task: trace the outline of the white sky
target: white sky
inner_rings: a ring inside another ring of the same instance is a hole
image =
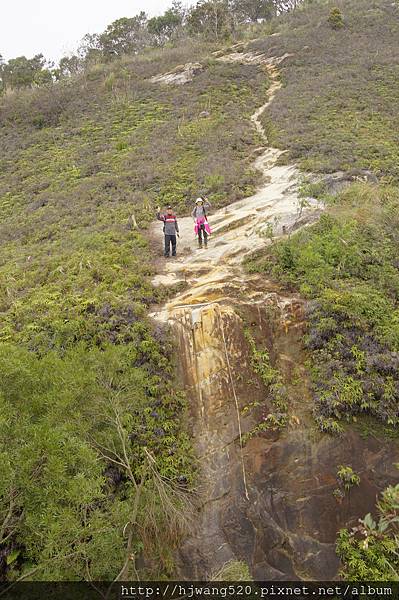
[[[151,16],[160,14],[172,4],[171,0],[33,0],[2,0],[0,28],[0,53],[7,60],[18,56],[25,55],[29,58],[41,52],[48,59],[57,60],[67,53],[74,50],[82,37],[87,33],[101,33],[110,22],[122,17],[131,17],[143,10]]]

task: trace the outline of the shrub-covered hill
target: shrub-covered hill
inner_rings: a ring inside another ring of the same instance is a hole
[[[397,427],[399,423],[399,335],[398,322],[399,300],[399,241],[397,233],[399,206],[397,143],[399,88],[397,84],[398,58],[395,50],[399,23],[399,5],[383,0],[371,2],[343,0],[339,3],[340,27],[331,22],[331,14],[337,3],[321,0],[285,17],[280,36],[253,41],[253,47],[278,53],[285,51],[292,54],[280,67],[284,83],[276,102],[272,104],[265,119],[274,142],[288,149],[283,159],[296,159],[304,169],[311,169],[315,174],[343,170],[338,178],[340,187],[369,170],[377,183],[358,182],[338,193],[333,178],[320,176],[318,181],[304,178],[303,195],[316,195],[326,203],[327,211],[319,223],[272,247],[248,262],[248,269],[267,273],[309,298],[309,334],[306,340],[311,356],[314,385],[314,413],[322,430],[339,433],[344,421],[354,422],[361,415],[372,415],[387,425]]]
[[[173,335],[153,328],[146,318],[147,306],[163,298],[149,283],[153,262],[145,232],[156,205],[172,202],[180,214],[187,213],[197,193],[208,193],[217,207],[252,193],[259,176],[250,168],[258,141],[248,118],[264,102],[268,82],[260,67],[221,64],[209,57],[216,46],[202,41],[95,65],[80,75],[49,86],[6,94],[0,104],[0,579],[129,579],[135,567],[143,578],[173,574],[172,548],[190,515],[187,491],[195,475],[195,463],[184,423],[186,403],[174,378]],[[276,23],[281,35],[261,38],[251,45],[272,55],[293,54],[281,68],[284,86],[265,118],[271,141],[289,150],[286,155],[314,172],[365,166],[394,184],[391,188],[357,186],[332,199],[323,185],[310,188],[332,205],[327,216],[317,225],[252,260],[250,266],[299,289],[312,300],[308,343],[314,379],[315,415],[323,429],[334,431],[366,414],[394,427],[397,423],[398,281],[398,204],[396,142],[397,58],[393,51],[398,19],[396,3],[340,0],[344,26],[335,29],[328,20],[333,3],[315,0]],[[203,69],[188,86],[172,87],[151,83],[150,78],[187,62],[201,62]]]
[[[181,213],[187,211],[198,192],[209,193],[217,206],[251,193],[258,177],[250,168],[252,150],[259,144],[248,117],[264,100],[268,80],[260,68],[221,64],[209,59],[212,48],[190,42],[176,49],[157,51],[94,67],[82,75],[48,87],[6,95],[0,103],[0,579],[112,579],[118,576],[128,579],[135,562],[125,558],[145,552],[141,567],[147,575],[166,575],[174,569],[169,555],[188,514],[184,491],[193,479],[194,465],[189,442],[183,427],[185,403],[174,377],[172,353],[173,337],[151,327],[146,317],[147,306],[161,298],[148,283],[153,261],[145,234],[146,225],[154,218],[154,206],[171,202]],[[181,62],[202,60],[203,70],[188,87],[169,87],[149,82],[149,77],[169,70]],[[134,212],[139,230],[128,220]]]
[[[399,4],[390,0],[339,0],[333,2],[317,0],[286,17],[279,36],[257,40],[252,47],[277,54],[287,52],[293,54],[280,67],[284,86],[263,120],[272,142],[287,151],[281,160],[297,161],[303,169],[321,176],[304,178],[303,196],[316,195],[325,203],[326,211],[319,222],[253,256],[247,263],[248,270],[262,273],[291,289],[298,290],[308,301],[308,330],[304,340],[308,353],[308,366],[313,385],[313,411],[318,427],[329,434],[339,435],[354,427],[364,436],[373,435],[380,439],[399,438],[399,187],[398,148],[399,60],[397,50],[399,27]],[[352,531],[342,530],[338,536],[337,552],[342,562],[342,577],[353,580],[398,580],[398,485],[385,489],[376,511],[376,520],[369,514]],[[336,186],[333,178],[320,174],[342,170]],[[371,171],[365,179],[365,170]]]
[[[278,102],[274,102],[264,120],[273,143],[288,151],[285,160],[297,159],[304,170],[327,172],[358,167],[372,170],[376,175],[390,181],[399,182],[399,118],[397,109],[399,98],[399,59],[397,49],[399,33],[399,3],[392,0],[317,0],[284,17],[285,24],[280,27],[281,36],[261,39],[253,43],[253,47],[279,54],[285,52],[293,54],[280,66],[284,87],[279,94]],[[333,8],[339,8],[343,25],[334,29],[329,19]]]
[[[142,232],[128,230],[128,217],[134,213],[141,231],[154,217],[154,206],[171,202],[180,213],[187,210],[200,192],[210,193],[216,205],[228,202],[251,192],[258,176],[249,168],[251,151],[257,141],[249,122],[249,115],[264,97],[267,79],[261,69],[207,61],[203,72],[187,87],[167,87],[149,82],[147,77],[171,67],[181,55],[166,51],[104,67],[100,66],[78,79],[5,99],[0,107],[1,129],[0,216],[1,314],[0,339],[23,343],[33,350],[63,349],[78,341],[99,344],[106,342],[129,342],[132,336],[132,323],[141,313],[136,303],[149,304],[153,293],[147,283],[150,258]],[[198,47],[186,49],[186,58],[198,56]]]
[[[355,420],[358,415],[373,415],[388,425],[398,426],[399,420],[399,391],[398,368],[399,335],[398,324],[399,297],[398,244],[399,193],[397,174],[397,135],[399,90],[395,73],[399,66],[395,49],[399,23],[399,5],[383,0],[369,2],[344,0],[337,4],[322,0],[308,5],[284,18],[281,35],[254,41],[253,47],[277,53],[284,51],[291,53],[280,69],[285,84],[264,119],[275,142],[288,149],[283,159],[297,159],[299,164],[315,173],[343,169],[337,180],[341,188],[353,178],[363,180],[338,193],[332,177],[304,178],[302,194],[318,196],[326,203],[327,212],[317,224],[249,260],[248,266],[251,270],[267,272],[312,300],[309,310],[310,329],[307,344],[312,354],[315,389],[315,414],[322,430],[339,432],[342,428],[341,420]],[[331,12],[341,15],[339,26],[331,22]],[[370,170],[369,177],[380,183],[365,183],[363,175]]]

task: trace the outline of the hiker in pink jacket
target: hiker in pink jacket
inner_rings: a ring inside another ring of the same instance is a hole
[[[206,209],[212,206],[211,205],[207,198],[201,198],[196,199],[196,205],[192,211],[192,215],[194,222],[194,228],[196,236],[198,236],[198,247],[202,248],[203,240],[205,248],[207,248],[208,236],[212,233],[207,219]]]

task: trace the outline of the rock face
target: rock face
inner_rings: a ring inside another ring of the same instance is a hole
[[[364,182],[378,184],[378,179],[371,171],[364,169],[353,169],[346,172],[337,172],[316,180],[317,182],[322,184],[326,191],[331,194],[336,194],[355,182]]]
[[[261,302],[259,297],[249,304],[238,301],[235,307],[216,304],[203,308],[193,321],[188,310],[183,309],[179,340],[181,352],[180,375],[186,383],[188,395],[197,400],[192,403],[192,423],[202,474],[202,501],[197,528],[182,545],[179,556],[180,576],[190,579],[206,579],[231,560],[245,560],[256,580],[282,580],[301,579],[330,580],[338,577],[339,562],[335,552],[336,533],[340,528],[356,524],[358,518],[374,510],[376,498],[380,490],[397,479],[393,464],[398,458],[398,445],[371,437],[363,440],[358,432],[349,430],[343,437],[335,438],[321,435],[315,430],[311,416],[311,400],[301,356],[301,304],[296,298],[286,298],[278,322],[271,322],[267,304],[273,305],[277,298],[272,295]],[[273,432],[252,438],[241,451],[239,440],[238,413],[243,434],[259,420],[259,415],[243,418],[242,409],[251,402],[257,401],[268,410],[270,402],[264,389],[251,371],[249,351],[243,332],[243,322],[238,312],[249,322],[255,323],[267,338],[276,363],[284,374],[289,398],[289,426],[279,434]],[[336,472],[339,466],[349,464],[360,475],[361,484],[352,489],[339,504],[332,493],[337,486]],[[302,369],[300,384],[292,384],[294,367]]]
[[[356,432],[350,432],[342,439],[325,438],[315,443],[311,438],[309,430],[305,428],[284,434],[281,439],[268,445],[264,440],[258,440],[257,447],[248,447],[248,459],[256,500],[248,515],[251,523],[268,522],[262,531],[254,537],[253,552],[248,558],[256,579],[274,579],[295,578],[326,580],[336,578],[339,564],[334,550],[337,531],[344,526],[356,524],[358,518],[374,510],[376,498],[381,488],[395,480],[393,462],[398,451],[394,444],[386,446],[383,441],[363,440]],[[350,464],[361,477],[361,485],[351,490],[340,505],[333,496],[333,490],[338,486],[335,477],[337,466]]]
[[[192,219],[179,220],[184,253],[176,261],[168,262],[163,272],[154,279],[154,285],[186,282],[187,288],[152,315],[159,321],[169,324],[178,343],[179,378],[183,381],[191,406],[191,427],[199,463],[198,515],[197,526],[182,543],[177,556],[178,577],[202,580],[210,578],[231,560],[247,561],[254,578],[260,580],[309,579],[330,580],[338,577],[339,565],[335,552],[336,533],[341,527],[355,524],[358,518],[373,510],[377,494],[397,477],[392,463],[398,462],[398,447],[373,437],[365,439],[353,429],[340,438],[323,437],[316,429],[312,416],[312,400],[303,351],[304,305],[302,300],[261,277],[244,273],[240,263],[247,254],[265,245],[272,225],[274,237],[281,237],[316,220],[323,207],[311,198],[304,209],[296,193],[301,176],[295,166],[276,166],[281,150],[268,148],[256,159],[255,166],[263,171],[265,183],[255,195],[216,212],[209,217],[213,231],[208,250],[195,249]],[[281,374],[288,401],[288,424],[281,432],[270,430],[243,442],[245,435],[261,422],[272,407],[268,391],[253,368],[251,351],[245,333],[248,326],[258,342],[266,343],[272,364]],[[234,53],[229,59],[264,65],[272,79],[268,100],[252,117],[253,124],[267,143],[260,118],[280,86],[275,65],[282,61],[249,56],[245,53]],[[332,492],[337,486],[336,473],[340,465],[351,465],[362,481],[338,503]]]
[[[182,85],[192,81],[195,75],[203,71],[203,66],[199,63],[189,63],[177,66],[173,71],[167,73],[156,75],[149,80],[154,83],[161,83],[167,85]]]

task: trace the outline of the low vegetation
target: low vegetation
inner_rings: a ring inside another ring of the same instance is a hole
[[[247,582],[252,581],[252,579],[248,565],[245,562],[232,560],[224,565],[218,572],[211,577],[211,581],[231,582],[235,582],[240,581]]]
[[[289,151],[281,158],[287,162],[298,161],[302,169],[318,172],[346,171],[355,168],[368,169],[387,182],[399,182],[399,159],[397,138],[398,118],[396,107],[399,100],[399,66],[396,49],[399,30],[399,4],[390,0],[360,0],[352,1],[316,0],[285,16],[285,25],[279,25],[280,36],[262,38],[252,44],[252,48],[263,50],[275,55],[292,54],[280,67],[283,85],[277,100],[263,117],[272,144]]]
[[[298,289],[309,299],[308,314],[309,329],[305,341],[310,353],[314,392],[314,413],[321,430],[332,433],[342,432],[342,422],[355,420],[359,415],[370,414],[389,426],[399,424],[399,390],[398,369],[399,333],[398,322],[399,274],[397,262],[399,243],[397,224],[399,217],[399,192],[397,188],[355,184],[339,194],[329,210],[317,224],[280,243],[271,246],[266,256],[257,256],[247,263],[249,270],[267,273],[293,289]]]
[[[340,532],[337,544],[337,552],[343,562],[342,577],[350,581],[399,581],[399,485],[388,487],[383,493],[377,507],[378,514],[376,520],[369,514],[363,519],[359,521],[359,525],[350,530],[345,529]]]
[[[271,404],[272,411],[263,414],[261,422],[256,425],[248,432],[243,437],[244,444],[257,434],[270,430],[277,431],[285,427],[287,423],[287,413],[288,407],[286,393],[286,389],[284,385],[282,375],[276,367],[272,366],[269,353],[266,348],[259,348],[249,329],[244,333],[250,350],[250,363],[252,370],[259,378],[263,385],[268,398],[264,399]],[[243,414],[246,414],[253,409],[257,407],[257,403],[251,403],[243,409]]]
[[[212,48],[205,42],[190,42],[179,47],[94,66],[81,74],[47,88],[21,90],[0,99],[0,368],[3,376],[0,385],[0,578],[13,581],[23,578],[48,580],[133,578],[170,576],[174,569],[172,551],[190,518],[190,493],[195,477],[195,461],[185,427],[186,402],[175,381],[172,345],[167,331],[153,326],[146,317],[149,305],[163,298],[149,283],[154,270],[145,227],[154,219],[154,207],[172,202],[180,214],[188,212],[199,192],[210,194],[216,207],[251,193],[259,177],[251,168],[251,153],[259,143],[248,117],[262,101],[268,86],[265,74],[259,67],[225,66],[208,58]],[[186,87],[169,87],[149,82],[150,77],[192,59],[203,61],[203,71]]]

